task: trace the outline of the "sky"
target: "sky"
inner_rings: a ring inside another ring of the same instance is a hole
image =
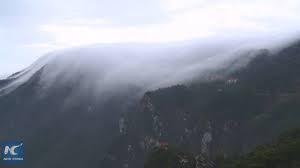
[[[103,43],[148,42],[169,42],[190,40],[197,39],[217,38],[223,36],[254,36],[268,34],[279,35],[289,32],[298,32],[300,27],[300,0],[294,0],[187,0],[1,0],[0,5],[0,75],[13,73],[28,66],[45,53],[55,50],[72,47]]]

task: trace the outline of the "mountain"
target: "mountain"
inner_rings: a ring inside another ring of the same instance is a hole
[[[227,160],[222,162],[222,167],[233,168],[237,167],[252,168],[257,168],[261,167],[266,168],[272,168],[274,167],[283,168],[287,167],[292,168],[296,168],[300,166],[300,161],[299,157],[300,149],[300,129],[293,129],[295,130],[290,130],[282,134],[275,143],[268,145],[260,146],[250,153],[238,159],[232,160]]]
[[[300,128],[300,115],[299,111],[300,107],[299,97],[300,43],[295,43],[273,54],[267,50],[260,50],[255,57],[245,66],[232,72],[221,71],[216,72],[205,82],[190,83],[189,85],[178,85],[147,92],[141,100],[137,112],[127,116],[128,130],[125,140],[112,146],[112,151],[106,161],[111,159],[113,167],[122,167],[110,158],[121,157],[118,149],[124,149],[125,154],[127,147],[131,147],[126,156],[131,155],[133,157],[124,159],[125,165],[131,160],[143,160],[155,147],[160,146],[160,142],[167,143],[193,153],[197,158],[201,158],[202,162],[202,167],[206,167],[218,158],[229,158],[243,155],[254,149],[257,145],[269,143],[287,129],[296,128]],[[136,167],[142,167],[142,162]],[[139,151],[141,147],[144,152]]]
[[[284,168],[288,167],[291,168],[298,168],[300,163],[299,155],[300,149],[300,129],[293,129],[288,131],[287,131],[279,136],[278,140],[271,144],[258,146],[255,150],[247,154],[236,159],[229,159],[219,158],[217,159],[218,167],[223,168],[275,168],[273,167]],[[171,148],[157,148],[147,156],[147,160],[145,163],[145,168],[161,168],[165,167],[182,168],[190,168],[201,167],[201,163],[199,159],[190,153],[181,151],[177,149]]]
[[[256,145],[271,141],[283,130],[287,128],[299,127],[299,115],[296,111],[299,107],[298,81],[300,45],[296,43],[275,53],[258,49],[245,50],[233,45],[220,45],[200,46],[196,43],[161,45],[150,45],[127,46],[121,45],[83,48],[50,53],[25,70],[15,74],[4,80],[0,80],[0,141],[23,140],[26,151],[24,166],[29,168],[46,167],[104,167],[108,168],[123,167],[143,167],[146,156],[153,148],[165,143],[183,148],[197,155],[203,161],[203,165],[210,163],[219,155],[226,157],[240,155],[253,149]]]
[[[180,82],[181,76],[197,70],[201,62],[192,69],[186,66],[197,60],[204,60],[208,57],[216,57],[216,53],[228,50],[230,47],[216,46],[214,50],[206,50],[206,46],[198,47],[193,43],[181,43],[179,44],[158,45],[146,44],[135,44],[105,45],[59,51],[48,54],[38,60],[32,65],[26,69],[16,73],[3,80],[0,80],[0,141],[9,141],[14,140],[23,141],[26,149],[26,161],[23,166],[32,168],[39,167],[99,167],[115,142],[119,140],[123,132],[119,125],[125,122],[126,113],[137,110],[137,105],[145,90]]]
[[[155,149],[151,154],[149,154],[148,158],[145,163],[145,168],[171,168],[193,168],[199,165],[195,157],[191,154],[187,152],[183,152],[177,149],[170,148],[164,149],[163,149],[157,148],[159,149]]]

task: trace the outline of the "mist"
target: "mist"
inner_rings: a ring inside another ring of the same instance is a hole
[[[275,52],[287,45],[296,40],[295,34],[282,36],[266,36],[258,38],[249,37],[245,38],[240,37],[236,38],[221,37],[217,39],[207,39],[168,43],[129,43],[107,44],[100,44],[54,51],[49,53],[42,57],[29,67],[17,74],[11,76],[6,78],[12,82],[0,89],[1,95],[6,94],[14,90],[34,76],[37,72],[41,73],[39,82],[45,92],[50,88],[59,85],[73,85],[77,87],[76,95],[86,94],[103,97],[115,93],[131,90],[135,90],[136,94],[140,96],[146,91],[179,84],[187,84],[193,81],[205,81],[205,77],[209,72],[213,72],[220,69],[228,69],[232,70],[247,65],[247,62],[261,49],[267,49],[271,52]],[[232,61],[240,59],[239,64],[231,65]]]

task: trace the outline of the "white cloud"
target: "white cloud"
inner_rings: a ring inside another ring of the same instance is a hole
[[[161,3],[162,7],[171,12],[173,12],[177,11],[184,10],[195,7],[196,6],[202,5],[205,1],[201,0],[161,0]]]
[[[287,28],[295,27],[296,30],[300,22],[299,2],[295,0],[287,0],[283,3],[278,0],[270,0],[260,1],[256,0],[250,1],[222,0],[224,1],[213,0],[209,1],[189,0],[161,0],[161,6],[166,12],[169,19],[163,23],[150,24],[146,25],[124,26],[117,26],[112,24],[110,20],[99,18],[74,18],[58,23],[43,24],[38,29],[39,33],[51,36],[48,42],[40,44],[30,44],[27,46],[41,47],[60,48],[101,43],[130,42],[164,42],[186,40],[211,36],[216,36],[228,33],[254,33],[261,34],[266,33],[279,32]]]
[[[0,71],[18,69],[29,64],[39,56],[47,52],[57,49],[99,43],[134,42],[165,42],[186,40],[207,37],[217,39],[224,35],[227,37],[238,38],[245,35],[252,39],[262,36],[269,36],[265,39],[281,38],[299,31],[300,27],[300,0],[254,0],[149,0],[145,1],[135,0],[113,0],[109,1],[103,0],[46,0],[42,1],[34,0],[28,0],[20,2],[7,1],[6,10],[0,12],[2,16],[0,28],[0,43],[2,46],[0,53],[1,60]],[[14,65],[17,59],[18,65]]]
[[[101,26],[113,24],[108,20],[106,19],[93,18],[95,19],[78,18],[70,18],[72,19],[65,20],[64,23],[68,24],[77,25],[94,26],[99,26],[99,25]]]
[[[199,24],[195,24],[188,21],[182,25],[182,18],[178,18],[181,20],[173,20],[168,23],[162,24],[157,24],[138,26],[134,26],[118,27],[99,25],[75,24],[64,23],[62,24],[51,24],[41,25],[39,28],[39,32],[49,34],[53,38],[50,42],[51,44],[56,46],[59,48],[76,46],[93,44],[98,43],[106,43],[129,42],[162,42],[177,41],[194,38],[206,37],[212,34],[212,32],[208,30],[203,26]],[[44,42],[41,46],[48,46]],[[40,44],[30,45],[38,47]]]
[[[34,43],[30,44],[26,44],[21,47],[36,49],[40,49],[44,51],[45,52],[47,52],[58,49],[63,48],[62,46],[54,45],[56,44],[44,43]]]

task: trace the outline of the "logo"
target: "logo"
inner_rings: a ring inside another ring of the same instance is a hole
[[[1,161],[8,162],[20,162],[24,160],[24,147],[23,142],[9,142],[1,144],[1,149],[0,147],[1,153]]]

